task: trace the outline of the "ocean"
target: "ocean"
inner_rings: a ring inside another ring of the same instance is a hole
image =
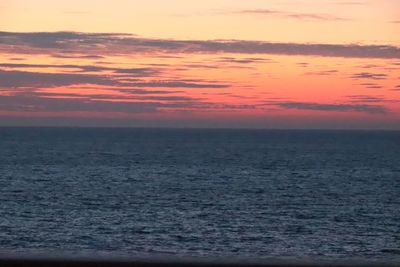
[[[390,131],[258,130],[192,129],[124,129],[102,128],[0,128],[0,252],[31,252],[104,253],[108,255],[169,255],[183,257],[226,258],[237,257],[256,259],[307,259],[400,261],[400,132]]]

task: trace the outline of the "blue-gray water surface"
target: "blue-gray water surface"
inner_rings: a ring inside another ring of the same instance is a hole
[[[101,252],[131,255],[170,255],[212,257],[227,257],[236,256],[253,258],[300,259],[304,258],[335,259],[400,260],[400,132],[356,131],[219,130],[165,129],[4,128],[0,128],[0,251],[34,251]]]

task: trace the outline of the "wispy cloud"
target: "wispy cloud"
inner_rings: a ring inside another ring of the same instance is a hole
[[[0,87],[17,88],[27,88],[50,87],[69,86],[73,85],[84,84],[109,85],[120,85],[120,82],[111,79],[100,75],[80,74],[54,73],[29,72],[23,71],[12,71],[0,70]]]
[[[132,35],[112,33],[88,33],[66,32],[26,33],[0,32],[0,51],[9,53],[30,54],[48,54],[52,55],[57,54],[85,55],[88,51],[99,56],[150,53],[178,54],[181,53],[225,53],[258,54],[296,55],[315,56],[344,57],[351,58],[379,58],[396,59],[400,58],[400,47],[389,45],[326,44],[279,43],[260,41],[228,40],[186,40],[154,39],[140,38]]]
[[[56,73],[34,72],[27,71],[5,70],[0,70],[0,87],[7,88],[23,89],[26,88],[30,90],[37,88],[47,88],[64,86],[83,85],[88,84],[104,86],[112,86],[123,89],[128,88],[182,88],[191,89],[196,88],[200,89],[223,88],[227,88],[231,86],[225,83],[211,82],[206,82],[202,80],[159,80],[141,81],[119,80],[119,77],[115,77],[111,75],[83,74],[81,73]]]
[[[383,114],[387,112],[387,110],[384,106],[380,105],[360,104],[324,104],[320,103],[300,102],[282,102],[277,104],[279,107],[287,109],[311,110],[320,111],[331,111],[346,112],[350,111],[361,112],[372,114]]]
[[[35,95],[18,95],[14,96],[0,96],[0,110],[34,112],[47,112],[84,111],[120,112],[129,113],[155,112],[159,108],[167,105],[157,102],[121,102],[99,101],[90,101],[84,98],[69,98],[65,97],[59,98],[44,97]]]
[[[269,63],[274,62],[270,59],[260,58],[249,57],[251,58],[242,58],[226,57],[222,57],[218,59],[217,62],[230,63],[241,64],[245,64],[264,63]]]
[[[357,73],[352,75],[351,78],[354,79],[366,79],[379,80],[383,80],[387,78],[387,74],[379,73],[361,72],[362,73]]]
[[[380,103],[384,101],[384,99],[382,96],[378,96],[360,95],[349,95],[348,97],[350,100],[350,102],[357,103]]]
[[[361,83],[363,84],[359,84],[361,85],[365,87],[365,88],[372,89],[379,89],[383,88],[383,86],[375,83]]]
[[[304,73],[307,75],[314,75],[323,76],[332,75],[338,73],[338,70],[324,70],[320,71],[316,71],[308,72]]]
[[[299,66],[301,67],[306,68],[311,64],[307,62],[299,62],[295,64]]]
[[[132,75],[130,76],[134,76],[145,77],[152,76],[159,73],[159,70],[155,68],[116,68],[100,66],[88,65],[83,65],[61,64],[29,64],[7,63],[0,63],[0,67],[13,68],[53,68],[68,69],[72,69],[77,70],[83,72],[93,72],[110,71],[116,73],[128,73]]]
[[[68,58],[72,59],[76,58],[77,59],[102,59],[105,57],[98,55],[75,55],[55,54],[51,56],[55,58],[64,58],[68,59]]]
[[[0,110],[16,111],[21,112],[89,112],[114,113],[124,113],[128,114],[145,113],[154,113],[166,110],[182,110],[180,111],[195,110],[201,112],[207,112],[215,110],[226,110],[255,109],[254,105],[217,103],[208,102],[201,98],[181,95],[148,95],[134,94],[131,96],[120,97],[113,95],[91,94],[93,95],[83,95],[75,93],[51,93],[29,92],[20,94],[0,96]]]
[[[332,2],[329,4],[340,5],[363,5],[368,4],[364,1],[334,1],[336,2]]]
[[[324,21],[340,21],[349,20],[347,19],[336,16],[327,14],[305,13],[301,13],[284,11],[268,9],[245,9],[247,10],[242,10],[234,12],[232,13],[239,14],[250,14],[255,15],[272,16],[276,16],[286,18],[297,19],[301,20]]]
[[[227,84],[208,83],[200,82],[173,81],[169,81],[167,80],[165,81],[157,81],[145,82],[131,83],[132,86],[146,88],[146,87],[167,88],[227,88],[231,86]]]

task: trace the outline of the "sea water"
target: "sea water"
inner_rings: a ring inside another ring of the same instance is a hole
[[[108,253],[118,255],[166,255],[227,258],[231,257],[291,259],[339,259],[400,260],[400,132],[368,131],[170,129],[44,128],[0,128],[0,251],[24,252],[29,251]]]

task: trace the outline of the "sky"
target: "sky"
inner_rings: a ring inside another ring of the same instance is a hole
[[[396,0],[178,0],[84,0],[55,1],[47,0],[0,0],[0,126],[100,126],[123,127],[186,127],[332,129],[400,129],[400,1]]]

